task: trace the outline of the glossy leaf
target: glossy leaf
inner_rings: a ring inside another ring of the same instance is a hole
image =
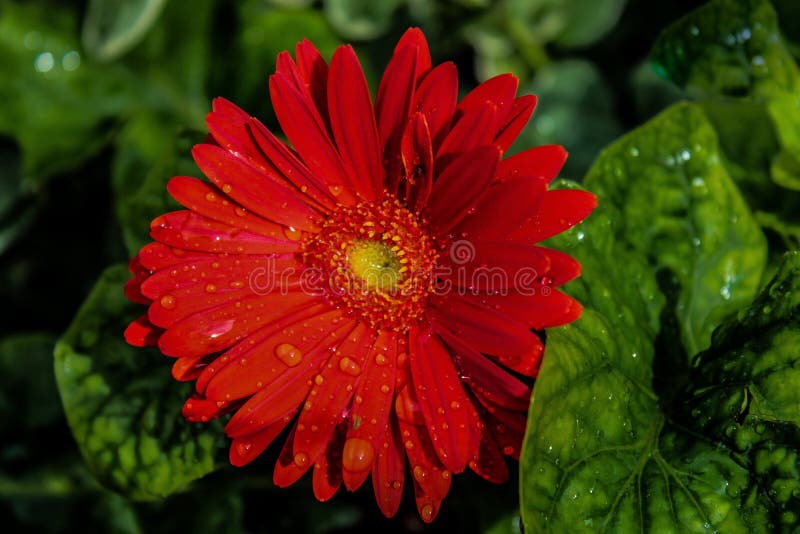
[[[611,232],[647,258],[654,271],[660,272],[677,293],[674,312],[679,322],[681,339],[688,355],[692,355],[708,346],[712,330],[729,314],[750,301],[758,288],[766,261],[766,241],[746,204],[722,163],[716,134],[699,108],[689,104],[678,104],[612,144],[601,154],[584,181],[585,187],[613,206]]]
[[[188,424],[181,416],[181,407],[190,389],[177,387],[169,371],[170,363],[155,350],[142,350],[127,345],[121,336],[126,324],[136,316],[138,310],[123,295],[123,286],[129,275],[124,267],[116,266],[106,270],[81,308],[72,324],[56,346],[56,376],[67,419],[90,470],[107,486],[134,499],[145,500],[160,498],[185,488],[190,482],[214,470],[222,434],[221,425]]]

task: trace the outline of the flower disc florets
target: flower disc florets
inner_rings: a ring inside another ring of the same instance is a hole
[[[303,243],[303,263],[314,271],[314,286],[324,291],[332,303],[363,319],[373,328],[404,332],[423,317],[427,297],[433,287],[437,250],[434,240],[423,230],[419,217],[402,206],[395,197],[388,196],[382,200],[363,202],[352,207],[342,206],[328,217],[323,224],[320,232],[312,235]]]

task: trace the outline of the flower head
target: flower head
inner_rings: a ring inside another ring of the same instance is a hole
[[[457,103],[457,72],[452,62],[432,67],[427,44],[420,30],[410,29],[400,41],[380,83],[374,106],[358,60],[349,45],[338,48],[328,65],[309,41],[298,44],[295,59],[282,52],[269,85],[274,109],[291,149],[253,117],[224,99],[216,99],[207,120],[210,138],[192,150],[196,163],[210,181],[180,176],[169,181],[168,192],[187,209],[163,215],[151,223],[152,242],[132,260],[127,295],[149,309],[126,330],[126,340],[135,345],[157,345],[163,353],[176,358],[172,373],[178,381],[196,380],[196,393],[184,404],[183,415],[191,421],[204,421],[233,412],[224,431],[231,439],[230,462],[240,467],[256,458],[285,429],[290,428],[273,474],[276,485],[288,486],[312,469],[315,497],[327,501],[341,485],[355,491],[370,475],[379,507],[389,517],[398,511],[408,464],[420,515],[425,522],[434,519],[455,475],[468,468],[497,484],[507,478],[506,456],[518,458],[531,389],[519,376],[536,376],[544,347],[537,331],[577,319],[581,305],[555,288],[579,275],[580,267],[569,255],[535,244],[582,221],[596,205],[594,195],[578,190],[547,191],[547,186],[563,165],[567,153],[559,146],[540,146],[504,159],[503,155],[531,116],[536,97],[515,97],[518,79],[508,74],[488,80]]]

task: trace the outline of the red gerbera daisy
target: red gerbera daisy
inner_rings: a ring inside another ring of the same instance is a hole
[[[157,345],[163,353],[176,358],[172,373],[177,380],[196,380],[196,392],[182,410],[190,421],[204,421],[235,411],[224,430],[231,439],[230,462],[238,467],[254,460],[288,425],[292,426],[273,474],[277,486],[290,486],[313,466],[313,493],[324,502],[342,485],[355,491],[370,474],[378,504],[387,517],[397,513],[408,459],[420,516],[430,522],[436,515],[454,474],[469,468],[496,484],[508,477],[504,456],[519,457],[531,388],[514,374],[535,376],[544,347],[536,331],[577,319],[581,305],[554,288],[579,275],[580,267],[569,255],[534,244],[575,225],[595,207],[595,196],[576,190],[546,191],[567,156],[560,146],[543,146],[501,158],[532,114],[535,96],[515,97],[518,80],[512,75],[499,76],[480,85],[457,104],[457,72],[452,62],[432,67],[427,43],[421,31],[411,28],[400,41],[380,83],[374,109],[365,78],[351,46],[339,47],[328,65],[308,40],[297,45],[295,60],[281,52],[269,89],[277,116],[291,149],[258,121],[225,99],[216,99],[207,120],[210,138],[192,150],[196,163],[211,182],[179,175],[168,182],[169,193],[188,209],[166,214],[152,221],[152,239],[130,263],[134,276],[125,289],[132,300],[149,306],[148,312],[130,325],[125,336],[132,345]]]

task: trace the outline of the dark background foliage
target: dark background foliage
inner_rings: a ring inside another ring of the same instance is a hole
[[[539,94],[539,109],[513,150],[546,143],[564,144],[571,154],[562,175],[579,182],[604,146],[687,94],[659,77],[648,60],[659,32],[701,3],[694,0],[436,0],[333,0],[155,1],[151,0],[35,1],[0,0],[0,296],[4,311],[0,331],[0,505],[5,531],[61,532],[80,529],[113,532],[316,532],[373,531],[519,532],[516,465],[509,483],[495,488],[471,475],[458,476],[435,524],[421,524],[409,493],[397,517],[389,522],[380,515],[368,485],[352,495],[342,490],[329,504],[315,502],[307,479],[284,491],[272,487],[271,475],[275,446],[243,470],[225,466],[224,440],[209,445],[209,462],[222,468],[168,498],[136,503],[102,487],[89,472],[67,424],[53,374],[53,349],[107,266],[126,261],[147,239],[149,221],[172,206],[163,187],[174,174],[198,174],[189,156],[190,147],[205,136],[203,120],[214,96],[225,96],[278,130],[268,99],[267,78],[274,68],[276,54],[307,36],[328,56],[342,42],[354,43],[373,91],[398,37],[410,26],[420,26],[428,37],[435,62],[453,59],[458,66],[462,94],[490,76],[511,70],[519,76],[521,92]],[[135,371],[137,379],[155,389],[169,377],[170,362],[145,351],[132,351],[119,341],[123,320],[111,324],[76,321],[67,334],[63,358],[98,345]],[[800,38],[800,11],[791,0],[775,3],[785,35]],[[800,230],[785,227],[780,210],[773,210],[778,229],[768,235],[771,241],[787,241],[796,248]],[[113,401],[124,407],[130,401],[122,393]]]

